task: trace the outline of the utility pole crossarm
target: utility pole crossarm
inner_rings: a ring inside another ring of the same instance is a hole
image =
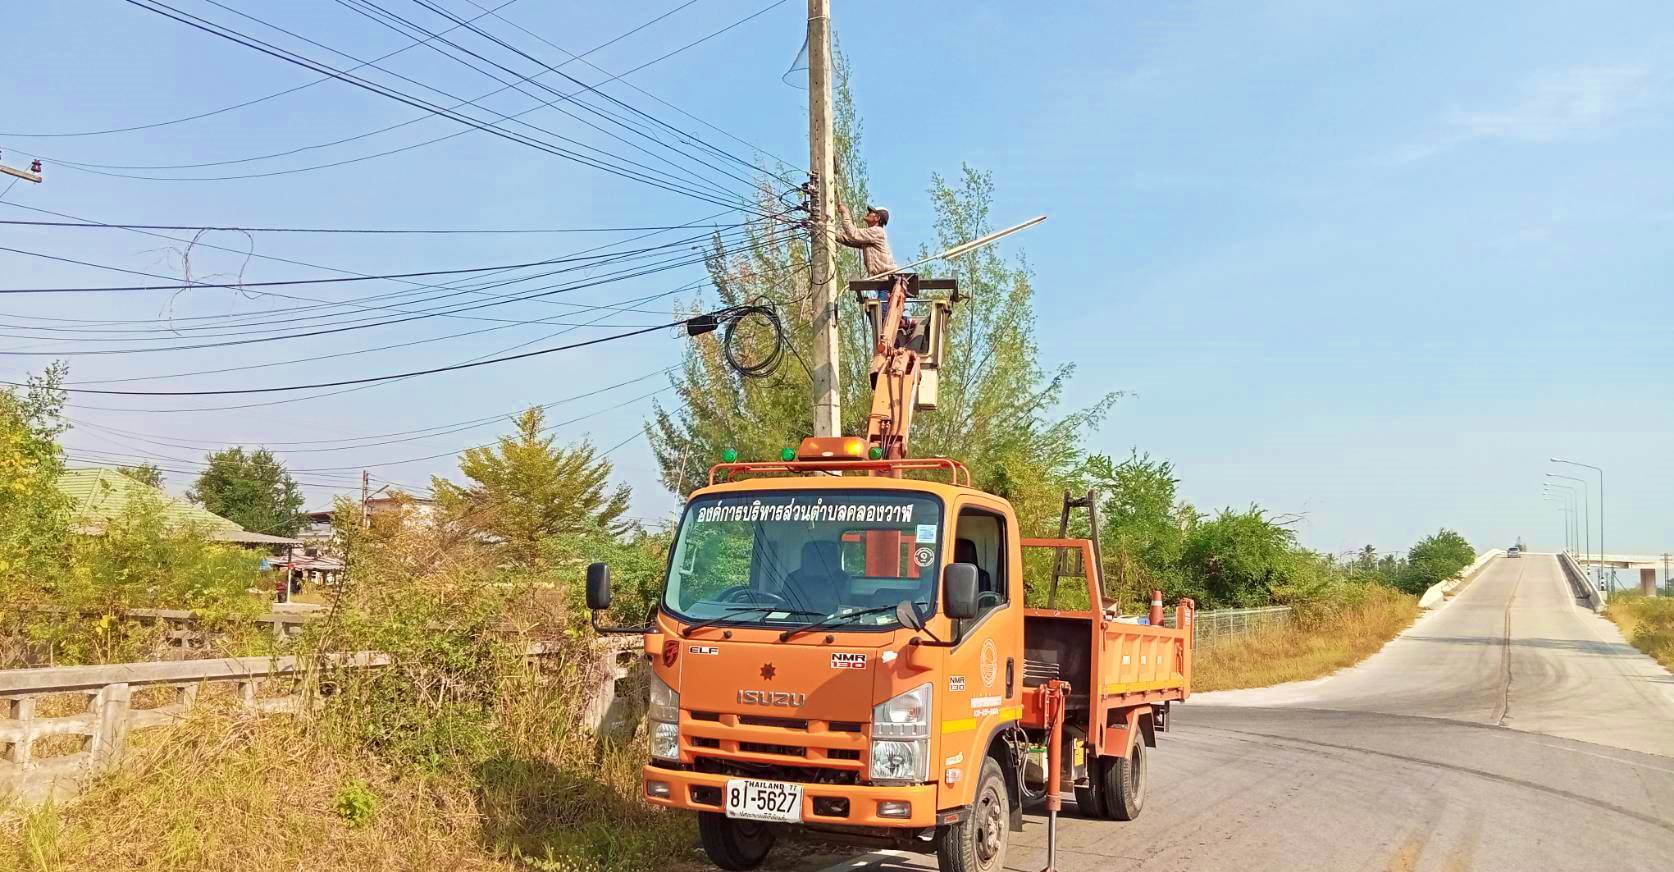
[[[43,180],[40,161],[32,162],[30,170],[17,169],[0,163],[0,174],[12,176],[22,180],[40,184]]]

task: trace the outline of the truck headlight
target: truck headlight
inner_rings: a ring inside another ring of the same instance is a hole
[[[672,761],[679,760],[679,694],[653,672],[651,678],[647,718],[650,724],[650,752],[653,758]]]
[[[669,761],[678,761],[680,755],[678,725],[674,723],[656,722],[651,722],[650,743],[650,752],[652,757]]]
[[[924,782],[928,780],[929,746],[933,686],[926,683],[873,707],[870,776],[872,780]]]
[[[649,699],[648,719],[652,721],[673,724],[678,723],[679,702],[679,694],[656,674],[652,672]]]

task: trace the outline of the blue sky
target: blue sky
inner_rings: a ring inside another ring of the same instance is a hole
[[[1114,389],[1130,392],[1089,447],[1122,455],[1132,446],[1176,462],[1185,496],[1203,509],[1252,503],[1303,515],[1301,538],[1318,549],[1399,548],[1445,524],[1479,544],[1560,544],[1560,517],[1539,491],[1553,453],[1606,466],[1610,551],[1674,549],[1674,344],[1670,231],[1674,229],[1674,10],[1661,3],[1324,3],[910,4],[837,0],[835,26],[853,61],[875,195],[891,209],[895,249],[915,250],[928,233],[927,179],[968,163],[995,173],[999,223],[1047,212],[1052,220],[1005,245],[1035,268],[1040,343],[1048,361],[1078,364],[1069,402]],[[0,35],[0,148],[12,166],[37,153],[59,160],[126,165],[203,163],[315,144],[413,118],[419,111],[333,82],[212,118],[133,133],[55,138],[17,136],[144,124],[225,106],[308,81],[313,75],[115,0],[70,0],[21,8]],[[5,200],[103,221],[331,226],[540,227],[676,224],[718,210],[475,132],[402,154],[314,172],[232,181],[146,181],[94,175],[49,162],[47,184],[15,186]],[[157,443],[305,440],[389,432],[493,415],[645,375],[678,360],[681,339],[653,336],[281,406],[190,414],[74,408],[73,418],[149,438],[83,428],[69,438],[75,450],[199,455]],[[780,82],[801,43],[803,5],[793,1],[627,79],[768,153],[806,155],[804,93]],[[260,236],[257,252],[372,274],[535,259],[606,241],[571,237],[371,238]],[[436,319],[357,333],[198,352],[74,358],[72,379],[110,379],[304,358],[495,325]],[[447,364],[541,338],[558,328],[534,325],[409,348],[242,373],[131,383],[177,389],[319,381]],[[276,308],[227,292],[4,299],[9,315],[134,319]],[[581,52],[680,4],[541,4],[521,0],[502,14],[562,47]],[[168,241],[124,233],[6,228],[3,246],[176,275]],[[612,73],[633,67],[758,10],[770,0],[702,0],[588,58]],[[228,4],[363,58],[400,48],[406,40],[333,3]],[[306,482],[349,482],[361,465],[443,452],[493,435],[491,427],[383,448],[288,455]],[[593,415],[559,432],[612,446],[636,432],[649,400],[604,413],[659,386],[655,379],[554,408],[552,419]],[[155,175],[279,169],[376,152],[453,132],[453,122],[433,118],[369,140],[262,163]],[[121,275],[0,252],[5,287],[128,284]],[[419,49],[389,62],[402,74],[472,97],[496,83]],[[612,454],[642,517],[663,517],[673,500],[655,484],[643,439]],[[581,305],[658,294],[700,277],[694,268],[571,295]],[[743,155],[749,149],[625,87],[610,88],[619,98]],[[454,470],[447,459],[371,468],[381,478],[415,483]],[[237,401],[79,399],[77,405],[138,408],[231,405]],[[544,109],[528,118],[584,142],[611,143]],[[193,275],[239,270],[237,255],[197,250]],[[252,261],[246,280],[323,275],[286,264]],[[199,0],[170,5],[263,32]],[[352,285],[297,290],[334,300],[373,291]],[[659,324],[657,313],[621,313],[604,324]],[[526,307],[507,317],[559,317],[565,307]],[[559,53],[505,29],[532,53],[556,61]],[[9,379],[43,359],[0,359]],[[47,342],[3,339],[6,350],[51,350]],[[534,101],[506,94],[490,105],[515,112]],[[217,233],[205,241],[242,250],[244,237]],[[591,83],[605,75],[577,63],[565,70]],[[0,204],[0,218],[47,218]],[[604,334],[593,326],[545,344]],[[682,295],[645,305],[666,313]]]

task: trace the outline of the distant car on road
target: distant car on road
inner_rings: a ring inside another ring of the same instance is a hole
[[[1513,545],[1508,548],[1506,553],[1508,558],[1517,558],[1521,556],[1521,550],[1519,546]]]

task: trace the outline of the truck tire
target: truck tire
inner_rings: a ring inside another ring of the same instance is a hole
[[[1089,754],[1088,765],[1088,787],[1074,787],[1074,796],[1077,804],[1078,814],[1083,817],[1094,818],[1104,818],[1109,815],[1105,800],[1104,777],[1102,760],[1095,755]]]
[[[980,771],[970,815],[965,821],[940,827],[937,850],[939,872],[999,872],[1003,869],[1010,825],[1010,801],[1003,772],[995,758],[986,757]]]
[[[731,872],[754,869],[764,861],[775,843],[775,834],[770,824],[729,818],[720,813],[698,812],[698,826],[702,845],[711,862],[722,869]]]
[[[1121,821],[1131,821],[1137,818],[1143,807],[1148,781],[1148,775],[1144,742],[1136,738],[1127,758],[1112,758],[1103,761],[1104,795],[1107,810],[1110,818]]]

